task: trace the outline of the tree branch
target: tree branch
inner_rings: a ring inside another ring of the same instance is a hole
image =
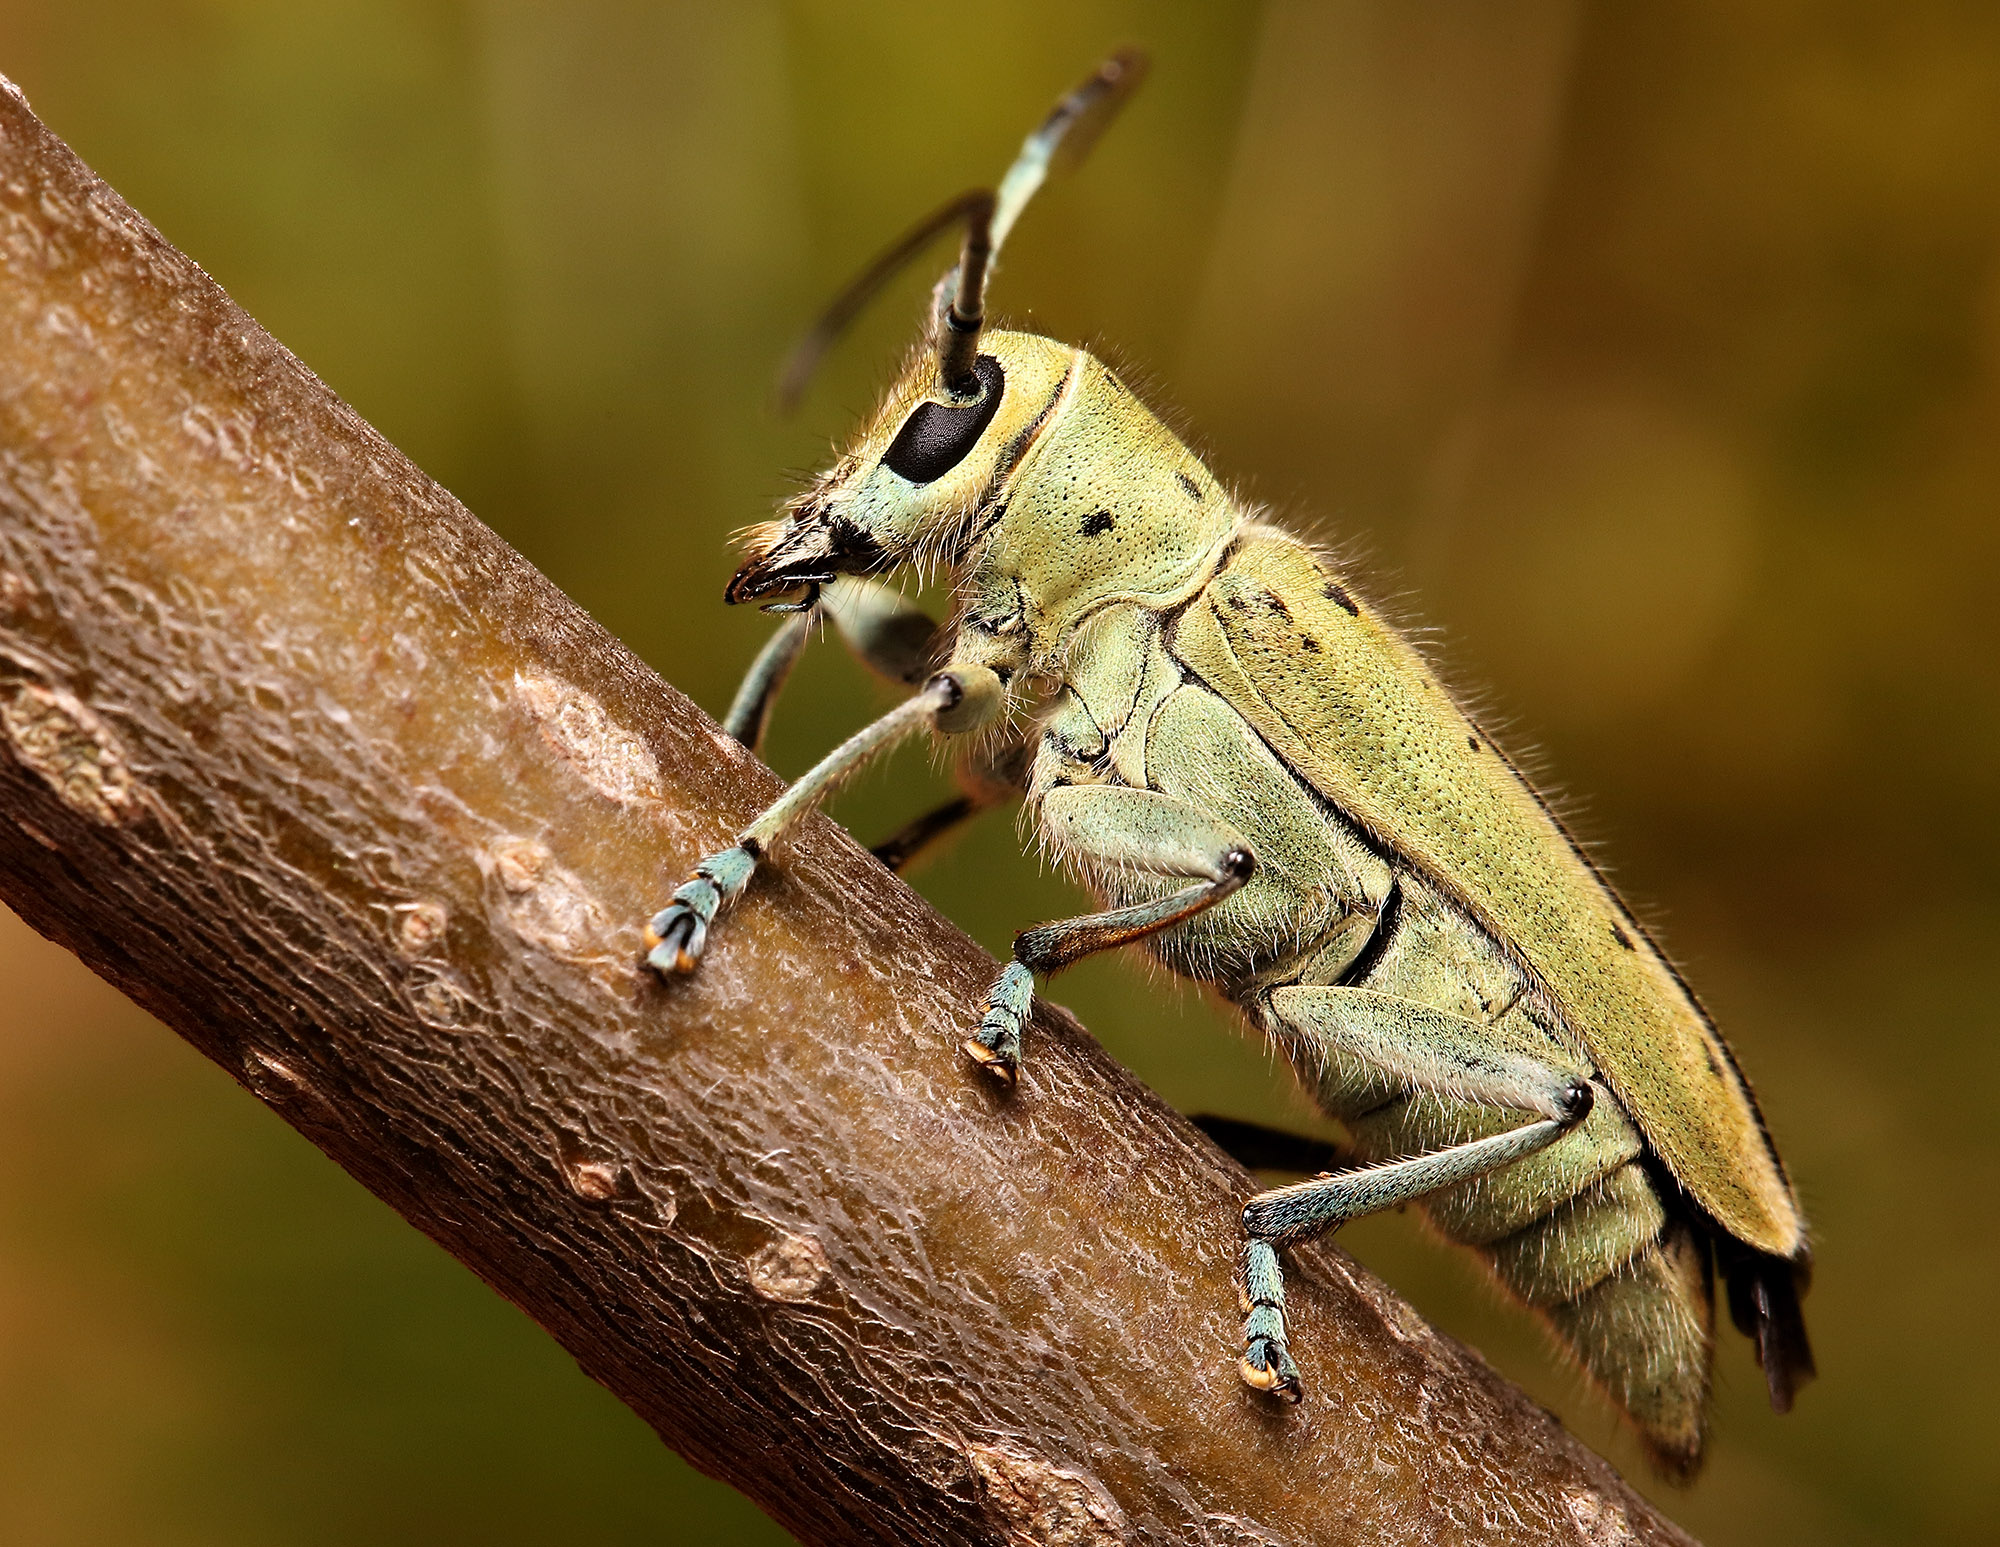
[[[694,858],[720,847],[780,785],[359,419],[79,163],[7,86],[0,109],[0,886],[9,904],[221,1064],[379,1196],[525,1310],[698,1467],[733,1482],[809,1543],[1686,1541],[1544,1413],[1332,1249],[1300,1253],[1292,1320],[1315,1385],[1302,1411],[1268,1406],[1234,1376],[1236,1215],[1251,1182],[1058,1013],[1040,1013],[1019,1093],[1001,1093],[956,1054],[994,964],[830,824],[816,819],[727,922],[699,974],[670,986],[639,969],[639,923]]]

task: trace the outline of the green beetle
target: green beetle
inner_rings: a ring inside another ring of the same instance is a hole
[[[798,612],[754,665],[727,726],[753,747],[813,612],[826,612],[865,659],[920,691],[807,773],[726,852],[704,860],[649,927],[650,962],[665,973],[693,970],[718,911],[738,898],[786,828],[864,761],[920,729],[963,739],[967,794],[878,850],[895,864],[953,821],[1024,788],[1043,847],[1102,897],[1107,911],[1023,932],[964,1050],[997,1080],[1014,1079],[1034,980],[1095,951],[1139,941],[1172,970],[1214,985],[1281,1046],[1318,1104],[1347,1129],[1357,1164],[1252,1198],[1245,1209],[1243,1380],[1295,1402],[1303,1381],[1286,1333],[1280,1250],[1373,1211],[1415,1200],[1443,1235],[1476,1249],[1633,1420],[1662,1468],[1686,1476],[1700,1460],[1708,1402],[1717,1268],[1781,1413],[1814,1369],[1798,1302],[1810,1262],[1802,1214],[1745,1078],[1687,986],[1520,774],[1402,638],[1313,549],[1237,501],[1105,365],[1081,349],[982,323],[987,264],[1059,151],[1078,154],[1137,80],[1143,60],[1117,56],[1056,107],[995,193],[962,196],[918,227],[842,297],[789,373],[792,386],[881,279],[948,224],[967,225],[962,259],[937,287],[926,344],[850,452],[752,539],[727,599]],[[956,614],[942,632],[873,578],[912,564],[950,573]],[[1264,1131],[1233,1123],[1212,1129],[1251,1160]]]

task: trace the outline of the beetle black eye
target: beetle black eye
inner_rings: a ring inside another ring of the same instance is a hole
[[[902,426],[882,459],[884,467],[915,484],[928,484],[952,469],[969,453],[996,414],[1005,390],[1004,372],[998,361],[989,355],[979,355],[973,368],[982,388],[981,400],[961,408],[929,400],[919,405]]]

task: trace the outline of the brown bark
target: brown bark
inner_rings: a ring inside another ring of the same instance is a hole
[[[638,967],[639,924],[672,880],[751,817],[778,783],[351,412],[93,176],[5,88],[0,97],[0,879],[8,903],[224,1066],[377,1194],[526,1311],[696,1465],[739,1486],[808,1542],[1588,1542],[1685,1540],[1555,1422],[1331,1248],[1298,1253],[1293,1326],[1313,1389],[1303,1410],[1274,1409],[1234,1376],[1236,1214],[1251,1182],[1057,1012],[1039,1013],[1020,1091],[1001,1093],[955,1052],[995,965],[834,827],[816,819],[725,921],[695,978],[665,985]]]

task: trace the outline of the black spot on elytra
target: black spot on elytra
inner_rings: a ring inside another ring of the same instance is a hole
[[[1289,621],[1291,616],[1288,608],[1283,599],[1274,592],[1267,590],[1263,592],[1261,599],[1263,605],[1270,612]]]
[[[1618,924],[1613,924],[1611,930],[1613,937],[1620,946],[1629,951],[1635,950],[1635,946],[1629,935]]]
[[[1100,509],[1085,517],[1080,527],[1081,535],[1088,537],[1100,535],[1113,529],[1116,521],[1110,512]]]
[[[1247,604],[1241,595],[1232,591],[1225,596],[1226,605],[1232,610],[1240,613],[1247,610]]]
[[[1321,595],[1326,599],[1335,602],[1352,616],[1358,617],[1359,607],[1344,588],[1332,580],[1324,582]]]
[[[1318,640],[1310,635],[1306,635],[1301,638],[1302,647],[1308,652],[1318,654],[1322,648]]]
[[[1478,739],[1475,735],[1468,734],[1467,741],[1470,750],[1476,752],[1480,750],[1480,745]]]
[[[1190,498],[1199,502],[1202,496],[1199,486],[1184,472],[1176,470],[1175,476],[1180,485]]]

